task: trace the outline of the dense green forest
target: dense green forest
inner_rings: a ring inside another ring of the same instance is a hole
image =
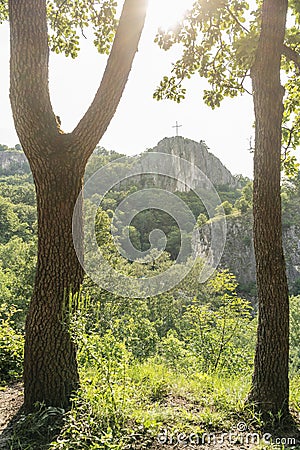
[[[32,449],[43,448],[54,438],[49,448],[64,449],[104,449],[149,448],[157,442],[157,436],[169,443],[171,438],[185,432],[187,441],[190,433],[196,433],[200,441],[205,432],[229,432],[239,423],[246,423],[248,431],[260,429],[260,417],[244,404],[251,380],[257,321],[255,305],[240,296],[235,277],[226,269],[217,271],[211,279],[203,284],[197,281],[203,263],[199,259],[186,278],[170,291],[153,297],[129,298],[115,295],[102,289],[86,277],[80,294],[70,299],[71,310],[65,325],[69,329],[78,348],[78,360],[81,379],[81,388],[74,398],[72,409],[66,414],[60,408],[46,408],[40,405],[36,413],[22,417],[8,448]],[[22,378],[22,370],[24,322],[33,286],[36,256],[36,221],[35,190],[29,170],[25,168],[22,174],[13,174],[10,169],[2,171],[0,178],[0,223],[1,229],[0,256],[1,298],[0,321],[0,381],[2,386]],[[96,230],[98,242],[107,258],[121,271],[129,275],[150,276],[165,270],[177,256],[180,245],[180,231],[171,216],[158,210],[146,210],[136,216],[129,231],[134,246],[138,249],[148,249],[150,231],[159,227],[168,237],[166,250],[155,262],[129,263],[119,255],[110,234],[111,219],[115,208],[129,194],[140,187],[134,182],[110,191],[101,202],[96,221]],[[291,380],[291,405],[294,415],[300,414],[299,380],[300,358],[300,296],[292,296],[291,301],[291,349],[290,358]],[[219,185],[218,190],[226,215],[242,215],[251,209],[252,181],[239,177],[239,185],[235,190]],[[282,193],[286,224],[299,218],[300,177],[284,182]],[[97,147],[86,170],[86,179],[102,166],[122,155]],[[208,220],[203,205],[192,191],[178,194],[193,212],[199,228]],[[280,417],[275,417],[274,421],[280,432]],[[190,237],[191,230],[187,224],[186,237]],[[179,265],[189,264],[189,260],[182,259]],[[1,145],[1,152],[13,150]]]

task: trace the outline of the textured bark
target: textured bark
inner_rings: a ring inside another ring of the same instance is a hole
[[[124,5],[114,43],[100,87],[89,109],[72,133],[64,134],[57,122],[51,105],[48,82],[48,67],[49,53],[47,37],[46,0],[9,0],[9,7],[11,34],[11,81],[10,96],[15,125],[19,138],[32,170],[36,188],[38,216],[38,257],[34,291],[26,323],[25,354],[24,368],[25,408],[30,411],[38,401],[54,406],[68,407],[71,394],[79,384],[76,359],[76,350],[67,329],[66,303],[70,294],[78,291],[84,275],[74,249],[72,235],[72,221],[74,205],[81,190],[85,166],[89,157],[106,130],[115,112],[127,81],[144,23],[147,0],[125,0]],[[82,217],[77,217],[78,222],[82,221]]]
[[[254,224],[254,243],[256,260],[259,309],[259,319],[254,373],[250,400],[254,403],[267,419],[269,412],[276,414],[280,411],[284,414],[288,413],[289,391],[288,368],[289,338],[289,312],[288,291],[282,242],[282,232],[280,186],[281,132],[283,108],[283,98],[284,90],[280,82],[280,75],[281,53],[284,39],[287,7],[287,0],[263,0],[261,33],[255,62],[251,72],[253,90],[256,126],[255,137],[254,170],[254,197],[253,202]]]
[[[35,160],[32,167],[36,184],[38,217],[38,258],[34,290],[33,296],[26,322],[26,332],[25,355],[24,361],[25,407],[29,410],[36,401],[44,402],[48,404],[68,408],[70,395],[77,387],[79,382],[76,359],[76,350],[69,333],[68,328],[69,299],[71,294],[78,292],[83,279],[83,270],[78,261],[73,244],[72,233],[72,220],[74,207],[81,190],[84,166],[79,167],[74,159],[66,162],[65,158]]]

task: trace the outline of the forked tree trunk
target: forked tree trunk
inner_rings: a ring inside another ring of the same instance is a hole
[[[116,110],[126,84],[144,24],[147,0],[125,0],[114,42],[100,86],[91,105],[72,133],[64,134],[57,123],[51,106],[48,82],[48,61],[49,57],[46,10],[46,0],[9,0],[9,9],[11,34],[11,83],[10,94],[15,125],[20,141],[33,172],[37,195],[38,221],[38,260],[33,297],[30,306],[26,324],[24,374],[25,406],[27,411],[33,409],[36,402],[43,402],[47,405],[69,407],[71,393],[78,385],[79,380],[76,359],[76,349],[71,339],[67,325],[66,303],[70,294],[78,292],[83,276],[83,270],[78,261],[74,249],[72,235],[72,221],[74,206],[81,189],[85,166],[89,157],[106,130]]]
[[[270,414],[288,413],[289,395],[288,363],[289,353],[289,310],[288,289],[282,241],[281,201],[280,192],[281,152],[281,130],[283,110],[283,97],[284,91],[280,81],[281,50],[284,41],[287,6],[287,0],[265,0],[263,3],[261,33],[255,63],[251,72],[253,88],[255,115],[254,193],[253,205],[254,221],[254,238],[259,308],[259,319],[254,373],[251,392],[249,398],[263,414],[265,418],[270,418]]]

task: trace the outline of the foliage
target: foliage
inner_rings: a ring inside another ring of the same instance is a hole
[[[11,203],[7,200],[1,197],[0,198],[0,243],[6,243],[18,229],[20,224],[17,216],[14,211]]]
[[[49,38],[49,42],[51,50],[57,53],[63,52],[66,56],[70,55],[73,59],[77,56],[80,48],[79,43],[80,35],[84,36],[84,29],[91,27],[94,34],[94,43],[100,53],[104,53],[109,54],[116,29],[117,22],[115,18],[117,2],[114,0],[89,1],[79,0],[75,2],[69,1],[53,0],[48,2],[48,17],[51,30]]]
[[[239,210],[242,214],[247,212],[248,210],[252,208],[253,187],[253,184],[250,180],[242,189],[240,198],[236,200],[235,205],[234,203],[235,208]]]
[[[235,279],[225,270],[217,274],[209,283],[212,289],[210,301],[204,304],[195,299],[186,309],[181,319],[179,328],[182,339],[186,344],[186,348],[193,356],[198,370],[213,372],[220,370],[232,373],[247,370],[253,359],[254,348],[253,344],[255,333],[256,324],[251,315],[251,305],[246,301],[237,297]]]
[[[51,50],[57,53],[63,52],[66,56],[76,57],[80,49],[79,45],[81,36],[85,37],[84,30],[89,27],[93,30],[94,38],[94,44],[100,53],[109,53],[112,43],[117,25],[116,14],[117,2],[114,0],[78,0],[74,2],[70,1],[54,0],[47,0],[47,12],[50,29],[49,38],[49,45]],[[8,19],[8,4],[7,0],[0,0],[0,23]]]
[[[290,302],[290,364],[292,373],[299,373],[300,367],[300,350],[299,346],[300,338],[300,296],[294,296],[296,297],[291,297]]]
[[[7,20],[8,16],[8,5],[7,0],[1,0],[0,3],[0,23],[1,23],[6,20]]]
[[[181,57],[173,64],[170,76],[164,76],[153,96],[158,100],[166,98],[179,102],[186,96],[185,80],[196,74],[208,81],[210,88],[204,90],[203,97],[204,102],[213,109],[219,107],[224,97],[234,97],[245,92],[251,93],[251,86],[249,82],[251,68],[253,64],[258,41],[261,16],[261,1],[251,2],[236,0],[209,0],[205,2],[199,0],[195,0],[193,6],[181,22],[172,29],[159,31],[155,40],[162,49],[169,50],[173,45],[181,44],[182,52]],[[299,16],[300,12],[296,2],[289,2],[289,18],[285,45],[283,49],[282,68],[285,73],[285,87],[284,112],[282,132],[282,166],[287,176],[294,176],[300,167],[293,152],[299,145],[300,139],[300,107],[299,84]]]
[[[206,215],[202,213],[198,216],[196,224],[197,228],[201,228],[205,223],[207,223],[208,220]]]
[[[121,343],[134,358],[141,361],[155,355],[171,367],[180,370],[194,370],[210,372],[221,371],[235,373],[248,368],[252,361],[254,348],[253,346],[256,323],[251,314],[251,305],[237,296],[235,278],[226,271],[218,273],[205,287],[191,281],[197,276],[197,270],[201,270],[201,265],[171,292],[144,299],[131,299],[124,297],[118,297],[95,286],[88,284],[83,288],[83,295],[88,295],[89,299],[84,310],[84,329],[88,336],[94,336],[91,341],[96,343],[96,335],[100,340],[111,334],[117,342]],[[83,328],[76,322],[76,330]],[[77,345],[81,345],[84,341],[81,337]],[[84,349],[88,348],[85,341]],[[185,287],[189,286],[189,292]]]
[[[0,287],[0,294],[2,298],[9,306],[16,305],[17,309],[14,316],[16,327],[23,329],[24,321],[32,291],[35,270],[36,252],[36,245],[35,240],[28,243],[17,237],[13,237],[8,243],[0,245],[0,259],[1,263],[0,270],[0,279],[5,280]]]
[[[14,319],[13,317],[17,310],[15,307],[2,303],[0,306],[0,384],[3,384],[21,377],[23,362],[23,351],[24,339],[22,335],[17,333],[14,329]]]
[[[9,177],[3,177],[0,186],[0,195],[3,197],[9,197],[11,203],[17,205],[21,204],[25,204],[29,206],[35,206],[36,199],[35,196],[35,191],[33,183],[23,180],[23,178],[14,177],[14,181]]]
[[[204,91],[204,101],[213,108],[217,107],[225,96],[233,97],[244,91],[244,82],[252,60],[255,47],[255,21],[250,22],[250,37],[244,28],[245,14],[249,7],[247,2],[234,0],[223,2],[217,1],[204,2],[195,1],[193,7],[182,22],[175,28],[166,32],[160,30],[155,40],[165,51],[178,42],[183,44],[183,50],[182,57],[174,64],[171,77],[165,77],[153,97],[157,99],[167,98],[179,101],[185,96],[185,90],[182,85],[183,80],[190,77],[196,73],[208,79],[211,89]]]
[[[233,208],[230,202],[226,200],[225,202],[221,203],[221,205],[217,206],[216,209],[216,213],[217,215],[221,215],[223,214],[228,215],[232,214],[233,210]]]

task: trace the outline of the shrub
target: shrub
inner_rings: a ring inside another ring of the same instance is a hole
[[[0,384],[4,384],[15,379],[20,377],[22,373],[23,349],[24,338],[21,334],[17,334],[13,327],[13,315],[18,311],[12,305],[6,312],[7,306],[5,303],[0,306]]]
[[[295,373],[299,372],[300,366],[300,350],[299,346],[300,338],[300,296],[294,296],[296,297],[291,297],[290,302],[290,361],[291,371]]]

